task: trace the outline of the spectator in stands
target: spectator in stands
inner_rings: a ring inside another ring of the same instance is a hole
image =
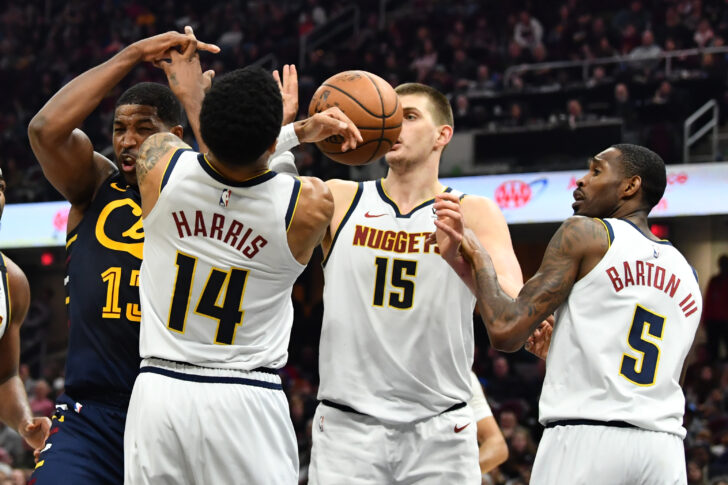
[[[660,63],[660,59],[655,57],[662,53],[662,48],[656,44],[653,33],[649,30],[645,30],[642,35],[641,45],[633,49],[629,55],[631,59],[639,60],[645,59],[639,62],[632,62],[631,64],[633,69],[642,71],[648,76]]]
[[[635,130],[636,126],[636,117],[634,104],[630,97],[629,89],[625,83],[619,83],[615,85],[614,92],[613,108],[612,115],[623,120],[625,130],[628,132]]]
[[[724,254],[719,257],[718,262],[719,272],[710,279],[704,298],[703,320],[707,336],[707,343],[710,356],[713,361],[720,359],[725,354],[720,350],[723,343],[728,351],[728,254]]]
[[[647,26],[650,21],[650,15],[644,10],[642,2],[638,0],[633,0],[630,4],[629,8],[620,10],[612,19],[612,25],[615,30],[621,31],[628,25],[634,26],[638,31],[642,31]]]
[[[540,22],[526,10],[522,10],[519,14],[518,21],[514,28],[513,36],[513,40],[522,48],[531,50],[542,43],[543,35],[543,28]]]
[[[675,7],[673,6],[668,6],[665,11],[665,19],[664,24],[660,25],[656,28],[658,38],[663,45],[667,39],[673,39],[677,49],[682,49],[688,46],[690,37],[690,33],[683,23]]]
[[[478,127],[478,121],[470,105],[468,97],[464,94],[458,94],[455,98],[455,105],[453,109],[454,122],[458,129],[470,129]]]
[[[620,31],[620,38],[619,51],[621,55],[629,55],[635,48],[639,46],[640,42],[640,37],[638,32],[636,28],[631,24],[629,24]]]
[[[30,407],[34,416],[40,416],[51,417],[55,409],[54,403],[49,397],[51,390],[50,385],[43,379],[41,379],[36,382],[33,393],[33,397],[29,401]]]
[[[12,462],[17,464],[23,461],[23,456],[25,453],[24,443],[22,438],[15,430],[1,422],[0,423],[0,448],[5,449],[12,459]]]
[[[693,39],[697,47],[705,47],[711,45],[715,35],[712,28],[709,23],[708,19],[704,18],[699,22],[697,29],[694,34]]]

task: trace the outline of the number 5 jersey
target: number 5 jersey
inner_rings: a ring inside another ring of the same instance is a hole
[[[683,364],[692,344],[701,314],[702,300],[696,274],[679,251],[668,242],[650,240],[629,221],[616,219],[603,219],[604,224],[610,238],[610,247],[600,262],[585,276],[575,283],[567,299],[556,312],[556,320],[546,364],[546,374],[540,401],[540,422],[545,425],[556,420],[585,419],[603,421],[622,421],[647,430],[668,432],[684,437],[686,432],[682,425],[684,398],[679,382]]]
[[[293,316],[290,288],[305,266],[296,261],[288,246],[287,231],[295,211],[301,185],[299,179],[269,171],[243,182],[227,180],[213,168],[201,154],[187,150],[177,150],[170,160],[164,174],[157,203],[144,220],[145,242],[140,291],[142,315],[140,346],[142,358],[154,357],[202,366],[242,370],[251,370],[259,367],[280,368],[285,364]]]

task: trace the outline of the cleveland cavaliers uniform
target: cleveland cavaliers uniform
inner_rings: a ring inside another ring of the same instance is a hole
[[[146,241],[140,288],[142,315],[140,376],[134,386],[125,439],[126,483],[283,483],[297,483],[298,464],[296,443],[286,400],[276,370],[285,364],[293,311],[290,295],[292,284],[305,267],[296,261],[289,248],[286,235],[300,192],[300,180],[270,171],[242,183],[224,179],[199,153],[179,149],[169,161],[162,180],[158,202],[144,220]]]
[[[417,475],[418,470],[407,468],[406,456],[430,456],[445,461],[460,475],[444,476],[451,483],[480,483],[474,425],[457,433],[453,430],[472,421],[472,413],[464,404],[471,396],[470,373],[473,357],[473,313],[475,297],[440,255],[435,244],[427,241],[434,228],[433,198],[404,215],[385,192],[380,180],[360,183],[355,196],[333,239],[332,246],[324,264],[324,312],[320,348],[320,384],[318,396],[322,402],[315,416],[311,476],[312,483],[341,483],[348,471],[360,464],[389,462],[404,476]],[[369,439],[381,444],[383,430],[410,430],[414,423],[424,426],[413,441],[398,440],[398,432],[390,435],[396,451],[383,457],[367,457],[373,453],[388,453],[378,445],[365,452],[362,443]],[[357,447],[346,456],[360,454],[358,463],[339,463],[336,452],[347,447]],[[442,440],[423,439],[429,433],[442,433]],[[428,425],[440,429],[425,429]]]
[[[700,320],[702,301],[696,275],[683,256],[667,241],[657,242],[647,238],[631,221],[605,218],[604,223],[610,238],[610,247],[600,262],[584,277],[575,283],[566,302],[558,309],[547,360],[547,369],[540,400],[540,422],[547,427],[540,445],[532,476],[533,484],[567,483],[595,483],[595,476],[600,477],[598,483],[623,484],[659,484],[686,483],[683,442],[686,432],[683,427],[684,397],[679,383],[682,367]]]
[[[10,322],[10,308],[9,287],[7,273],[7,267],[4,254],[0,253],[0,338],[1,340]]]
[[[65,284],[69,324],[68,349],[65,371],[65,391],[57,400],[52,433],[30,480],[38,485],[74,483],[81,485],[100,483],[122,483],[124,426],[131,392],[139,367],[139,273],[144,243],[139,190],[128,184],[122,173],[116,172],[102,183],[80,222],[67,236],[67,252]]]

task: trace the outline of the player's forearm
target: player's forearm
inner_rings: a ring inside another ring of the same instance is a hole
[[[110,90],[142,60],[140,52],[133,44],[120,52],[106,62],[87,71],[71,81],[55,94],[33,118],[29,126],[30,135],[45,143],[60,143],[72,133],[96,108]]]
[[[190,127],[197,142],[200,153],[207,153],[209,149],[201,136],[200,123],[199,119],[203,100],[204,100],[204,91],[200,87],[200,92],[193,95],[186,96],[180,100],[184,110]]]
[[[508,457],[508,448],[502,436],[497,436],[482,443],[479,449],[479,462],[481,473],[487,473],[506,461]]]
[[[514,299],[501,287],[491,257],[484,251],[478,251],[473,259],[473,264],[475,283],[475,292],[482,319],[485,325],[492,345],[498,350],[509,352],[514,352],[521,348],[530,334],[532,322],[525,307],[518,298]]]
[[[15,374],[0,385],[0,396],[3,396],[0,400],[0,420],[12,428],[18,430],[22,423],[32,420],[32,415],[23,383],[19,377]]]

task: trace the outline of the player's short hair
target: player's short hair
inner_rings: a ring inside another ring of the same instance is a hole
[[[622,166],[625,177],[631,177],[638,174],[641,178],[641,188],[643,195],[643,200],[648,206],[650,210],[659,203],[664,193],[666,186],[666,173],[665,164],[662,158],[654,152],[644,147],[631,144],[616,144],[611,147],[620,151]]]
[[[276,140],[280,131],[283,113],[282,98],[277,84],[271,74],[259,67],[249,66],[231,72],[216,79],[204,99],[200,115],[201,136],[213,154],[222,162],[229,165],[245,165],[255,162]]]
[[[162,84],[150,82],[141,82],[127,89],[118,99],[115,107],[132,104],[155,107],[157,110],[157,115],[163,123],[170,127],[173,127],[182,124],[181,106],[178,100],[169,88]]]
[[[400,96],[409,95],[424,95],[429,101],[431,109],[430,113],[436,125],[448,125],[454,128],[454,122],[452,108],[447,98],[439,91],[429,86],[418,83],[406,83],[400,85],[395,88],[395,92]]]

